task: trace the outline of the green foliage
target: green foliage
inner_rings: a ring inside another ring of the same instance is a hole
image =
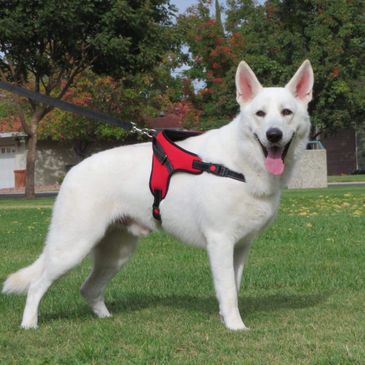
[[[132,121],[141,126],[145,125],[148,119],[159,115],[160,111],[168,109],[172,103],[181,99],[183,86],[181,80],[171,76],[170,56],[158,66],[146,73],[126,76],[122,79],[116,80],[110,77],[99,76],[90,71],[83,74],[77,83],[77,88],[71,88],[66,97],[70,102],[109,114],[126,121]],[[65,140],[91,142],[98,140],[122,140],[127,137],[127,132],[123,129],[100,122],[91,121],[73,114],[67,113],[60,110],[54,110],[41,122],[39,133],[41,139],[51,139],[57,141]]]
[[[140,79],[142,73],[150,72],[160,63],[166,65],[165,58],[168,51],[174,50],[177,44],[177,37],[171,22],[174,10],[167,0],[142,1],[110,0],[78,0],[59,2],[55,0],[45,1],[35,1],[19,0],[10,2],[0,0],[0,67],[4,77],[33,89],[62,98],[68,96],[69,90],[77,79],[81,80],[89,78],[89,83],[81,85],[80,90],[76,92],[81,99],[85,97],[89,100],[79,100],[82,105],[88,105],[128,118],[132,115],[137,114],[135,121],[142,119],[136,111],[140,105],[133,108],[133,103],[139,98],[137,87],[130,87],[127,83],[144,84]],[[56,111],[42,126],[41,136],[56,139],[91,139],[98,136],[122,138],[125,133],[102,124],[95,125],[84,119]],[[28,110],[22,104],[23,114],[22,121],[25,132],[31,135],[37,130],[39,122],[53,109],[30,101]],[[98,74],[107,74],[119,79],[118,90],[112,90],[111,86],[112,82],[101,84],[99,79],[100,90],[92,85]],[[123,107],[122,111],[117,108],[118,103]],[[51,120],[55,120],[55,125],[49,125]],[[109,92],[114,94],[109,96],[112,100],[107,100]],[[145,85],[149,80],[144,80]]]
[[[173,46],[173,33],[171,29],[171,17],[173,9],[167,0],[142,1],[122,0],[77,0],[60,2],[56,0],[40,1],[16,0],[12,1],[0,0],[0,50],[3,56],[0,64],[4,70],[8,70],[10,63],[13,68],[12,76],[17,80],[26,79],[32,74],[39,79],[54,78],[62,69],[66,75],[74,70],[74,66],[81,67],[90,66],[99,73],[106,73],[121,76],[127,73],[134,73],[151,67],[159,61],[166,50]]]
[[[4,93],[2,97],[0,97],[0,119],[4,119],[8,117],[8,116],[12,114],[14,106],[6,96]]]

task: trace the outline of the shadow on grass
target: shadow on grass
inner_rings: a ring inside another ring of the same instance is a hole
[[[134,293],[127,293],[122,296],[115,298],[110,301],[106,301],[107,306],[113,314],[137,312],[146,309],[156,307],[167,307],[172,309],[176,308],[185,310],[191,312],[218,313],[218,304],[216,298],[212,296],[202,298],[186,295],[174,295],[162,297],[157,295],[149,295]],[[239,305],[242,315],[246,316],[252,313],[261,312],[270,312],[282,309],[301,309],[316,306],[327,300],[330,295],[329,293],[317,293],[315,294],[279,294],[264,296],[246,297],[240,298]],[[70,310],[55,311],[47,314],[45,310],[42,314],[43,321],[58,319],[79,319],[91,316],[91,310],[86,304],[77,307],[70,308]]]
[[[316,293],[314,294],[278,294],[266,296],[262,296],[242,298],[239,303],[241,309],[246,315],[251,313],[260,312],[269,312],[287,308],[288,309],[302,309],[316,306],[325,301],[329,298],[330,294],[328,293]]]

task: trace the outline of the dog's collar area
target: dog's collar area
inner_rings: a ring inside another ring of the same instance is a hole
[[[152,166],[149,185],[154,198],[152,210],[152,215],[156,220],[161,221],[161,217],[159,205],[166,196],[168,191],[170,180],[172,175],[177,172],[184,172],[197,175],[205,172],[213,174],[217,176],[231,178],[242,182],[246,181],[243,174],[233,171],[226,167],[220,164],[205,162],[197,155],[182,148],[173,142],[178,141],[200,134],[200,132],[165,130],[156,134],[153,138],[152,144],[153,152]]]

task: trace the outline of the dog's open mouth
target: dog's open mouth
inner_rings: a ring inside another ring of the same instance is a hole
[[[276,176],[282,175],[284,171],[285,167],[285,158],[289,149],[291,143],[294,137],[294,134],[288,143],[283,147],[277,145],[273,145],[269,147],[265,147],[255,133],[255,136],[259,143],[261,147],[265,157],[265,166],[268,172]]]

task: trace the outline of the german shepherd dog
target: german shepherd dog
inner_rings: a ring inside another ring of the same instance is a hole
[[[160,208],[162,224],[152,217],[151,210],[153,198],[149,188],[152,154],[151,143],[143,143],[115,148],[95,154],[71,169],[65,178],[54,205],[52,219],[43,252],[34,263],[9,276],[4,284],[3,293],[27,293],[27,298],[21,328],[36,328],[38,321],[38,307],[41,299],[53,282],[77,265],[90,253],[93,259],[93,269],[81,288],[81,292],[95,314],[100,317],[107,317],[111,315],[104,302],[104,291],[107,284],[130,258],[135,250],[139,238],[162,228],[184,242],[207,248],[221,318],[229,330],[246,330],[238,306],[238,295],[243,271],[251,243],[257,235],[271,223],[278,209],[282,189],[286,186],[294,166],[305,150],[310,129],[310,123],[307,106],[312,97],[313,73],[310,62],[306,60],[285,87],[262,87],[250,67],[243,61],[239,64],[235,78],[237,99],[240,109],[239,115],[227,125],[176,143],[181,147],[198,155],[205,161],[214,161],[244,175],[246,183],[205,173],[198,175],[177,172],[172,178],[168,195],[162,202]]]

